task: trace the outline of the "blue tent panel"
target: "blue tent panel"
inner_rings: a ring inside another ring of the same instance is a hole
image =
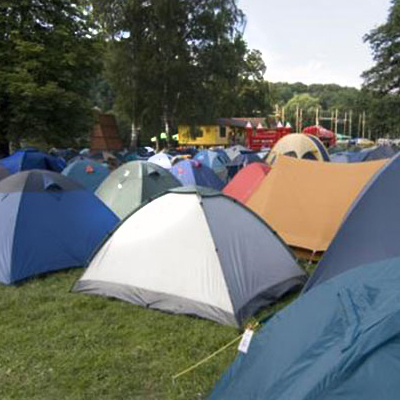
[[[251,343],[247,354],[239,353],[235,361],[217,385],[209,400],[241,400],[245,399],[260,400],[309,400],[313,399],[334,400],[346,399],[357,400],[398,400],[400,391],[400,315],[399,289],[400,283],[400,258],[357,268],[326,282],[303,296],[272,318],[255,336]]]
[[[12,173],[16,173],[22,171],[36,169],[40,169],[52,171],[57,172],[61,172],[65,166],[65,161],[60,158],[52,156],[34,149],[26,149],[17,151],[10,156],[0,160],[0,165],[6,168]]]
[[[398,240],[400,236],[400,220],[399,216],[400,192],[400,155],[397,155],[388,162],[370,181],[364,188],[353,203],[335,237],[306,285],[305,290],[308,290],[324,281],[358,266],[400,256],[400,248]]]
[[[83,186],[89,190],[93,192],[98,188],[103,181],[109,174],[109,169],[105,166],[93,160],[81,157],[77,159],[71,163],[63,170],[62,174],[79,183]]]
[[[170,171],[182,184],[184,186],[199,186],[208,187],[220,191],[224,186],[223,181],[215,174],[213,170],[198,161],[194,160],[183,160],[174,165]]]
[[[34,170],[13,175],[0,182],[0,279],[2,283],[9,284],[36,275],[68,267],[84,266],[92,253],[108,233],[112,230],[119,220],[96,196],[62,175],[50,172]]]

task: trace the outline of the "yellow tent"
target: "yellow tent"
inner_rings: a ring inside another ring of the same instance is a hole
[[[334,163],[324,163],[281,156],[277,160],[272,169],[248,201],[246,205],[264,219],[282,238],[288,245],[292,246],[300,257],[325,251],[336,233],[346,213],[353,201],[373,175],[385,164],[386,160],[382,160],[365,163],[352,163],[348,164]]]
[[[267,157],[266,162],[271,165],[275,162],[276,158],[281,155],[285,155],[301,159],[305,159],[323,161],[329,161],[329,155],[323,143],[315,136],[298,133],[289,134],[281,138],[275,145]]]

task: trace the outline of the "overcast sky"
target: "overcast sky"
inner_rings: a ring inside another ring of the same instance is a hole
[[[335,83],[346,86],[360,87],[362,82],[360,74],[371,66],[373,62],[369,45],[362,40],[363,36],[375,27],[386,21],[391,0],[239,0],[238,4],[245,13],[247,18],[246,30],[244,35],[249,47],[260,50],[267,67],[265,78],[270,81],[301,82],[306,84],[317,83]]]

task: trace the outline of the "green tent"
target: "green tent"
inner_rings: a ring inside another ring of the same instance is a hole
[[[169,172],[158,165],[145,161],[132,161],[121,166],[110,174],[107,179],[105,179],[96,192],[97,196],[119,217],[123,219],[144,202],[153,197],[169,189],[176,187],[181,186],[180,182]]]

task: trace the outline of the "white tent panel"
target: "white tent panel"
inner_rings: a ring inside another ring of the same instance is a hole
[[[233,308],[212,237],[200,203],[200,198],[195,194],[181,194],[169,193],[150,203],[133,214],[124,222],[96,255],[80,281],[88,280],[109,282],[185,298],[216,307],[230,314],[234,314]],[[157,221],[157,229],[153,229],[155,224],[148,221]]]

